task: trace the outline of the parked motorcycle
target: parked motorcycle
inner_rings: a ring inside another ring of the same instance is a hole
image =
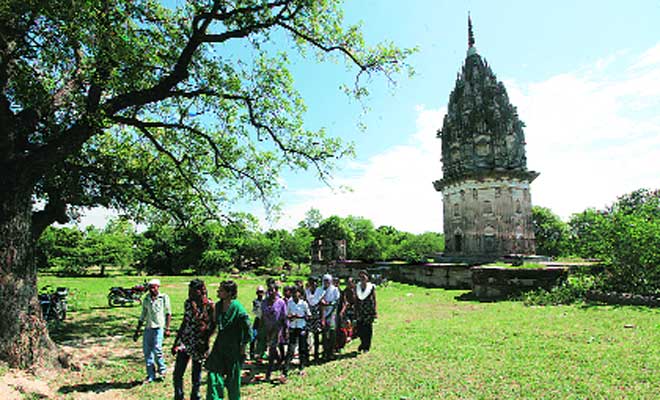
[[[147,288],[146,280],[143,284],[139,284],[134,286],[130,288],[116,287],[110,287],[108,295],[108,304],[110,307],[117,306],[122,306],[128,304],[133,304],[134,302],[141,303],[141,296],[145,293]]]
[[[56,321],[62,321],[66,318],[67,308],[67,303],[66,299],[69,293],[67,288],[63,287],[59,287],[54,290],[48,285],[43,287],[38,295],[42,311],[43,318],[47,321],[55,320]]]
[[[384,287],[388,285],[389,281],[388,280],[384,275],[380,274],[371,274],[371,276],[370,281],[375,285],[380,287]]]

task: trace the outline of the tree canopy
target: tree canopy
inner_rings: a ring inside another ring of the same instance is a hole
[[[184,221],[201,208],[217,213],[216,207],[239,196],[255,196],[267,200],[277,187],[277,176],[283,167],[312,168],[324,179],[337,159],[351,152],[351,148],[321,129],[309,130],[303,126],[305,105],[295,89],[288,65],[288,51],[311,52],[323,59],[334,53],[355,67],[358,77],[349,93],[359,98],[368,93],[360,78],[375,72],[389,76],[406,66],[402,61],[409,52],[385,43],[367,48],[357,26],[345,27],[339,0],[281,0],[189,1],[179,8],[170,8],[157,1],[58,2],[6,1],[0,9],[2,23],[1,117],[12,122],[12,133],[0,136],[0,162],[34,182],[33,196],[47,204],[34,223],[35,234],[53,221],[63,221],[72,216],[73,206],[105,205],[140,212],[145,204],[172,212]],[[276,46],[273,42],[289,40],[292,46]]]

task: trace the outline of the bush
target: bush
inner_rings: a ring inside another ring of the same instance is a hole
[[[612,254],[606,261],[605,288],[621,292],[645,295],[660,294],[660,243],[660,219],[643,213],[625,215],[617,214],[612,219],[612,236],[617,239],[612,242]]]
[[[568,227],[563,221],[548,208],[532,206],[532,221],[535,238],[536,249],[536,253],[553,257],[566,254],[567,248]]]
[[[602,259],[605,269],[599,290],[644,295],[660,294],[660,220],[660,191],[652,191],[641,189],[620,197],[612,206],[600,211],[591,209],[573,216],[570,220],[572,253],[582,257]]]
[[[223,250],[207,250],[202,253],[202,256],[197,269],[197,272],[206,273],[216,273],[220,271],[225,271],[229,269],[232,265],[232,258],[230,254]]]
[[[549,291],[542,289],[534,290],[523,294],[522,298],[525,305],[552,305],[571,304],[583,301],[586,297],[587,292],[595,286],[596,282],[596,278],[590,275],[581,274],[570,276],[560,285]]]

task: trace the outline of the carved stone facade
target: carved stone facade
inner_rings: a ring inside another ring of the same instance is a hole
[[[535,249],[531,213],[530,183],[538,176],[537,172],[527,170],[523,129],[524,124],[518,117],[516,108],[510,104],[504,85],[499,82],[485,60],[476,52],[470,19],[467,57],[449,99],[448,110],[438,135],[442,140],[443,179],[434,182],[435,190],[443,192],[445,254],[451,256],[479,257],[492,258],[508,254],[535,254]]]

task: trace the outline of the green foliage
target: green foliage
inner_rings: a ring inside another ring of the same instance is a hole
[[[539,289],[528,292],[522,296],[523,300],[526,305],[544,305],[542,306],[552,305],[571,304],[584,301],[588,291],[595,287],[596,283],[596,278],[590,275],[579,274],[569,276],[564,282],[548,291],[543,289]]]
[[[348,259],[353,259],[371,261],[381,259],[382,251],[382,247],[378,240],[378,236],[373,224],[370,220],[362,217],[349,216],[344,219],[348,229],[352,234],[348,235],[349,241],[347,244],[347,255]]]
[[[574,254],[587,258],[600,258],[607,268],[602,283],[603,289],[636,294],[649,294],[660,293],[660,254],[657,250],[660,246],[660,192],[641,189],[620,197],[611,207],[601,211],[590,209],[582,213],[573,215],[569,224],[571,228],[571,247]]]
[[[568,242],[569,253],[584,258],[606,259],[607,254],[611,251],[610,240],[608,236],[609,228],[608,212],[591,209],[587,209],[581,213],[573,214],[568,222],[570,233],[570,238]]]
[[[441,252],[444,248],[444,235],[433,232],[427,232],[419,235],[412,235],[401,243],[397,248],[396,253],[398,254],[398,258],[410,262],[427,262],[426,258],[436,253]]]
[[[59,228],[49,227],[43,232],[36,245],[37,257],[40,266],[48,268],[55,272],[70,275],[84,275],[92,266],[100,268],[100,274],[104,275],[106,267],[129,268],[133,266],[136,254],[135,244],[136,236],[134,226],[129,221],[122,219],[112,219],[103,232],[92,226],[82,231],[75,227],[65,227]]]
[[[540,254],[555,257],[566,253],[568,234],[568,227],[562,220],[549,209],[544,207],[532,206],[532,223],[535,236],[536,250],[537,254]]]
[[[660,191],[640,190],[622,197],[610,208],[609,217],[609,232],[611,251],[605,260],[607,265],[604,285],[615,290],[639,294],[660,294],[660,238]]]
[[[310,247],[313,241],[313,237],[309,229],[302,225],[290,232],[285,230],[270,230],[264,234],[272,241],[277,253],[280,259],[292,261],[295,263],[305,263],[310,261]]]
[[[299,222],[299,227],[305,228],[309,230],[313,230],[319,227],[320,223],[324,220],[319,210],[315,208],[312,208],[305,213],[305,218]]]
[[[133,268],[151,274],[179,274],[184,273],[215,274],[236,268],[240,270],[260,268],[263,274],[278,273],[284,263],[297,264],[300,271],[305,270],[310,258],[313,235],[303,222],[292,231],[273,229],[262,233],[255,217],[248,214],[235,214],[230,222],[208,221],[201,225],[183,226],[165,214],[153,214],[147,230],[137,235],[132,224],[122,219],[112,220],[103,231],[91,226],[84,231],[74,228],[47,228],[39,242],[39,255],[42,265],[64,274],[75,275],[84,274],[90,266],[99,266],[103,272],[109,266],[122,268],[127,271]],[[443,235],[429,232],[418,235],[399,231],[392,227],[381,227],[374,229],[373,223],[366,218],[351,216],[344,218],[333,216],[324,220],[313,231],[325,240],[347,240],[348,258],[371,261],[378,260],[400,260],[412,262],[426,261],[426,257],[441,251],[444,246]]]
[[[232,266],[234,261],[231,255],[231,253],[225,250],[207,250],[203,252],[199,261],[197,271],[201,273],[211,273],[219,271],[228,271]]]
[[[426,261],[426,257],[442,251],[444,247],[444,236],[441,234],[429,232],[418,235],[399,231],[395,228],[390,226],[382,226],[376,229],[371,221],[365,218],[352,216],[344,218],[332,216],[322,221],[314,232],[315,238],[326,241],[347,240],[347,258],[367,261],[380,260],[400,260],[412,262]]]

